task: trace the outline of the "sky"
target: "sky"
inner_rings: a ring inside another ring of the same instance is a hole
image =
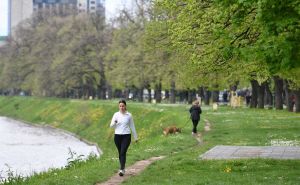
[[[106,16],[107,20],[108,20],[113,17],[119,12],[117,11],[123,8],[123,7],[127,7],[127,8],[131,6],[132,0],[105,0],[106,14]]]
[[[132,0],[106,0],[105,3],[106,10],[106,14],[107,20],[108,20],[113,17],[119,12],[117,11],[121,9],[124,7],[130,7]],[[8,34],[8,0],[0,0],[0,36],[7,36]]]
[[[8,34],[8,0],[0,0],[0,36],[7,36]]]

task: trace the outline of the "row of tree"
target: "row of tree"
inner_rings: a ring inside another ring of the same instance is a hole
[[[5,47],[0,48],[0,88],[3,93],[15,94],[22,92],[32,95],[80,98],[92,96],[102,99],[116,97],[128,98],[130,94],[139,101],[143,101],[145,88],[151,95],[151,88],[155,90],[154,97],[158,103],[162,100],[162,90],[165,90],[165,97],[174,104],[177,98],[191,102],[197,93],[204,98],[207,104],[212,96],[212,101],[218,101],[219,90],[224,89],[236,90],[237,88],[251,85],[252,92],[251,107],[263,108],[266,103],[273,105],[278,109],[282,109],[284,101],[290,111],[295,103],[297,113],[300,112],[300,69],[299,46],[300,41],[299,26],[299,2],[291,0],[278,1],[268,0],[205,0],[201,1],[193,0],[184,1],[178,0],[171,1],[165,0],[150,1],[144,0],[136,0],[135,11],[122,10],[114,21],[105,22],[105,18],[98,15],[80,14],[72,13],[66,16],[52,15],[48,12],[43,12],[22,23],[18,28]]]

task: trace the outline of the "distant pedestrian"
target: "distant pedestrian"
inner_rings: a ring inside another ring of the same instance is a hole
[[[200,115],[202,112],[201,108],[199,104],[199,101],[197,100],[196,99],[193,103],[193,104],[189,110],[190,114],[190,117],[192,121],[193,125],[192,134],[196,134],[197,132],[197,126],[200,120]]]
[[[124,100],[120,100],[119,103],[119,111],[115,113],[114,114],[111,121],[110,126],[111,127],[115,128],[114,142],[118,150],[120,166],[119,175],[122,176],[125,174],[126,152],[131,142],[131,131],[133,135],[136,143],[138,139],[135,127],[131,113],[127,112],[126,105],[126,101]]]

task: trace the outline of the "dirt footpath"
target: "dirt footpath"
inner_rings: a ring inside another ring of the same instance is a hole
[[[121,177],[118,174],[118,173],[111,177],[108,181],[102,183],[98,183],[95,185],[118,185],[122,183],[124,181],[132,176],[135,176],[142,172],[143,170],[151,164],[156,161],[164,158],[166,156],[160,156],[156,157],[152,157],[146,160],[138,161],[130,167],[126,168],[125,175]],[[194,134],[193,136],[201,145],[203,142],[203,138],[202,138],[204,133],[207,132],[211,130],[211,124],[207,121],[209,120],[204,120],[205,122],[204,130],[203,133]]]
[[[156,161],[164,158],[166,156],[160,156],[158,157],[153,157],[149,159],[136,162],[136,163],[126,169],[125,175],[121,177],[117,174],[116,174],[113,176],[107,181],[103,183],[99,183],[95,185],[116,185],[120,184],[127,179],[132,176],[138,175],[140,173],[148,166],[152,163]]]

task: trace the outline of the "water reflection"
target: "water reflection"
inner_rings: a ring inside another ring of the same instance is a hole
[[[67,160],[70,156],[70,150],[78,155],[83,155],[85,159],[87,156],[91,154],[99,156],[102,152],[94,145],[89,145],[86,143],[81,141],[77,138],[60,130],[46,127],[41,127],[30,125],[4,117],[0,117],[0,176],[6,178],[7,176],[7,170],[9,169],[15,173],[20,174],[23,176],[28,176],[36,172],[45,171],[50,168],[58,168],[63,167],[67,164]]]

